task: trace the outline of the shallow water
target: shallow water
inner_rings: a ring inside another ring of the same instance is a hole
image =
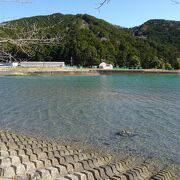
[[[129,153],[134,153],[149,156],[153,156],[167,160],[172,160],[180,163],[180,75],[150,75],[134,74],[132,75],[124,74],[113,76],[66,76],[10,77],[0,77],[0,127],[39,135],[39,134],[62,139],[79,142],[85,142],[94,145],[99,145],[103,144],[107,149],[117,152],[125,151]],[[126,128],[128,129],[136,136],[128,137],[115,136],[116,132]]]

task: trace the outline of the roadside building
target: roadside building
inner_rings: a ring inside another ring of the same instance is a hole
[[[34,62],[30,61],[28,62],[20,62],[19,66],[20,65],[22,67],[65,67],[65,63],[63,62]]]
[[[4,62],[0,62],[0,66],[9,66],[9,63]]]
[[[0,62],[0,66],[5,67],[16,67],[20,64],[17,62],[7,62],[9,61],[3,62],[4,61]]]
[[[102,62],[99,66],[99,68],[104,69],[113,69],[113,65],[105,63],[106,62]]]
[[[19,64],[18,62],[12,62],[11,65],[12,67],[16,67],[20,65]]]

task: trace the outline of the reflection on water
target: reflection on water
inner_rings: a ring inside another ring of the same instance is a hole
[[[37,77],[0,77],[0,127],[26,132],[44,135],[52,137],[77,141],[84,141],[90,144],[104,144],[108,149],[119,152],[124,150],[135,153],[140,153],[145,155],[162,157],[180,162],[180,76],[176,75],[121,75],[117,76],[97,76],[92,77],[84,76],[75,76]],[[116,133],[126,127],[138,136],[128,137],[115,136]]]

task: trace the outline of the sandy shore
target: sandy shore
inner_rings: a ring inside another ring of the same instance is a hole
[[[150,73],[169,74],[180,74],[180,70],[169,70],[151,69],[135,69],[131,70],[127,69],[120,69],[106,70],[100,69],[82,68],[29,68],[15,67],[17,68],[10,67],[6,68],[2,67],[0,67],[0,75],[41,75],[90,75],[88,76],[95,75],[109,75],[113,74],[130,73]]]

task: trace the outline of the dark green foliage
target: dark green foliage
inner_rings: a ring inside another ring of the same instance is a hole
[[[151,64],[150,67],[163,68],[170,69],[174,68],[176,69],[180,69],[179,65],[180,49],[180,21],[157,20],[156,20],[150,20],[138,27],[135,27],[131,29],[134,35],[142,39],[145,39],[150,42],[150,46],[156,49],[156,53],[157,55],[151,60]],[[146,66],[147,64],[149,65],[147,60]]]
[[[25,18],[15,21],[7,22],[5,26],[10,27],[16,27],[9,29],[0,26],[0,38],[28,38],[31,31],[35,30],[31,38],[44,38],[48,39],[56,37],[61,37],[62,39],[60,44],[52,43],[50,45],[29,43],[25,48],[27,53],[23,52],[21,48],[16,45],[4,44],[0,47],[10,52],[17,58],[28,59],[28,54],[31,54],[31,60],[38,61],[63,61],[67,64],[89,67],[90,66],[98,65],[103,60],[114,65],[119,67],[138,68],[162,68],[171,69],[173,68],[180,69],[180,60],[179,62],[180,54],[180,34],[179,32],[180,26],[179,22],[161,20],[150,21],[139,27],[136,27],[132,29],[127,29],[118,27],[86,14],[82,15],[81,14],[75,15],[54,14],[47,16],[40,16],[29,18]]]
[[[135,35],[142,38],[146,38],[149,40],[150,40],[168,45],[172,45],[176,47],[180,50],[180,21],[176,21],[160,20],[150,20],[138,27],[132,28],[133,31]]]

